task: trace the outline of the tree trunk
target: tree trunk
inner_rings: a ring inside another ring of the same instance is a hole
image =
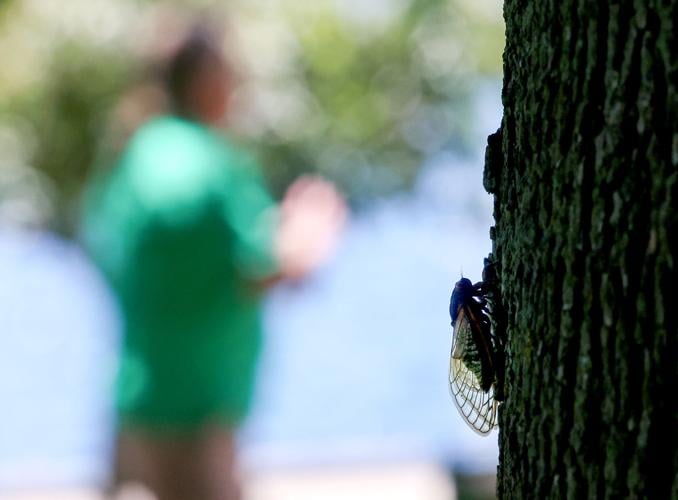
[[[678,1],[594,2],[583,0],[505,1],[506,38],[503,93],[504,115],[500,130],[489,138],[485,172],[485,188],[496,196],[492,259],[497,263],[500,302],[493,321],[506,342],[506,398],[500,411],[500,462],[497,492],[501,498],[678,498],[677,387],[678,300],[672,294],[678,284],[678,88]]]

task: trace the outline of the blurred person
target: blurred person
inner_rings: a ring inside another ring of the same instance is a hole
[[[114,168],[92,182],[84,202],[83,237],[86,247],[107,278],[118,299],[124,325],[124,335],[116,394],[119,424],[115,483],[133,480],[143,483],[162,500],[187,499],[228,500],[240,498],[235,469],[235,432],[249,410],[260,340],[260,301],[262,289],[281,279],[300,279],[323,260],[334,244],[345,217],[345,203],[332,185],[317,178],[305,177],[292,184],[279,207],[273,204],[253,160],[214,129],[226,112],[231,81],[228,67],[214,36],[199,26],[172,52],[162,73],[172,112],[149,119],[132,135]]]

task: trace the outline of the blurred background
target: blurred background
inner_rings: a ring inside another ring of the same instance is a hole
[[[451,335],[448,311],[450,292],[461,273],[475,281],[490,250],[491,198],[481,187],[485,137],[497,129],[501,119],[501,56],[504,33],[499,0],[448,0],[250,0],[175,2],[131,0],[6,0],[0,4],[0,468],[0,498],[99,498],[108,471],[114,434],[110,388],[115,371],[120,332],[116,306],[101,277],[77,244],[81,192],[93,166],[111,161],[137,126],[162,107],[162,97],[144,75],[146,61],[163,48],[163,34],[181,24],[181,17],[195,12],[224,18],[224,45],[239,77],[226,129],[260,158],[271,190],[278,196],[301,173],[316,172],[337,183],[349,201],[352,214],[339,246],[329,263],[301,284],[276,286],[265,300],[265,337],[254,410],[239,438],[246,499],[439,499],[492,497],[497,460],[496,433],[484,438],[467,429],[448,394],[447,373]],[[147,498],[142,491],[129,491],[127,498]]]

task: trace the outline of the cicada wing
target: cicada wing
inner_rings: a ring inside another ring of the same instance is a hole
[[[464,364],[461,359],[450,358],[450,390],[454,401],[465,422],[476,432],[482,435],[486,435],[496,427],[497,411],[498,404],[494,398],[493,387],[487,393],[480,388],[477,377]]]
[[[462,307],[454,325],[453,340],[450,358],[449,383],[452,397],[460,413],[467,424],[476,432],[482,435],[486,435],[496,426],[497,416],[497,403],[494,397],[494,388],[490,387],[487,392],[482,389],[477,368],[475,371],[469,366],[467,353],[468,347],[472,341],[472,332],[469,320]]]

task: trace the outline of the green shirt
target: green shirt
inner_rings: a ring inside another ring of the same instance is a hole
[[[260,300],[250,283],[276,272],[271,245],[277,212],[252,160],[209,129],[196,123],[173,117],[161,117],[148,122],[133,136],[114,170],[92,184],[85,202],[84,243],[110,283],[118,299],[124,323],[124,339],[118,380],[117,403],[122,420],[155,427],[178,428],[194,427],[211,418],[236,423],[246,414],[252,390],[255,365],[260,341]]]

